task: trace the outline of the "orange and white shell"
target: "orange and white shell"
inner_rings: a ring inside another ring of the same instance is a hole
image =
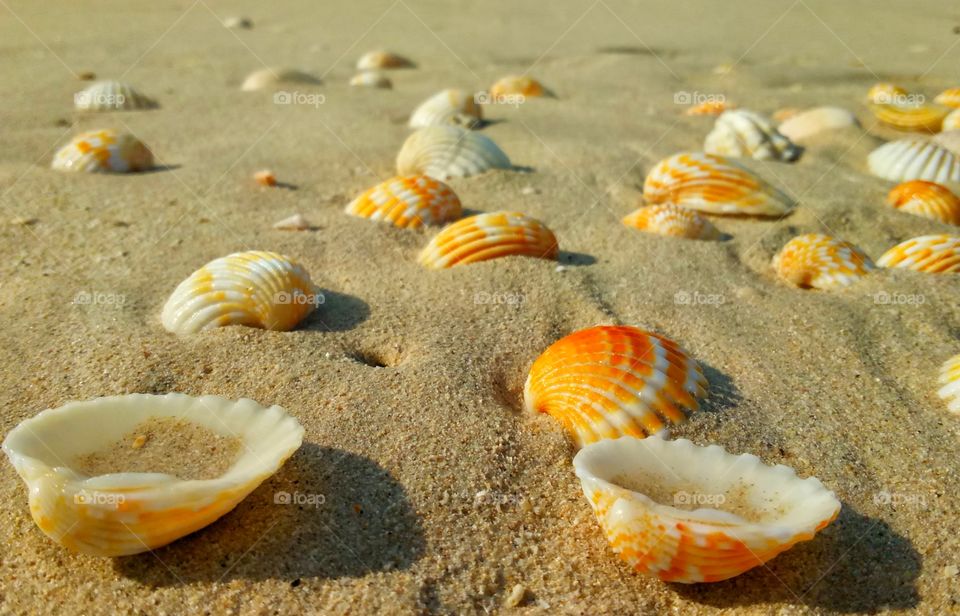
[[[895,102],[900,101],[909,96],[909,92],[903,87],[890,83],[877,83],[868,90],[867,97],[867,102],[875,104],[892,104]]]
[[[944,119],[941,128],[943,132],[952,131],[956,131],[960,130],[960,109],[957,109],[948,114]]]
[[[408,124],[409,128],[421,128],[433,126],[458,126],[469,129],[474,128],[482,123],[482,108],[476,102],[473,94],[459,89],[448,89],[439,92],[429,98],[418,106],[411,116]]]
[[[960,87],[954,87],[946,90],[937,95],[934,99],[934,102],[951,108],[960,109]]]
[[[599,440],[630,436],[642,438],[660,432],[669,423],[680,423],[686,420],[685,411],[692,412],[698,409],[697,398],[706,395],[707,382],[698,363],[673,341],[663,336],[628,326],[597,326],[575,332],[553,343],[533,363],[524,387],[524,401],[527,411],[547,413],[559,421],[580,447]]]
[[[951,109],[939,105],[925,104],[874,104],[869,105],[873,115],[882,123],[900,130],[933,133],[941,130],[943,121]]]
[[[300,446],[304,432],[299,423],[279,406],[264,407],[249,399],[229,400],[214,396],[193,397],[172,393],[164,395],[130,394],[69,403],[43,412],[20,423],[5,439],[2,448],[29,489],[29,508],[35,523],[47,536],[72,551],[99,556],[123,556],[155,549],[209,525],[227,513],[283,465]],[[222,476],[206,480],[185,480],[169,474],[125,472],[89,477],[70,468],[65,462],[111,445],[136,429],[138,425],[153,418],[171,418],[190,422],[224,436],[240,439],[244,443],[238,458]]]
[[[179,334],[187,334],[229,325],[243,325],[277,331],[290,331],[323,301],[323,296],[313,283],[304,268],[287,257],[273,252],[251,251],[232,254],[209,262],[178,285],[165,304],[161,317],[163,325],[168,331]]]
[[[718,116],[729,110],[734,109],[735,105],[726,102],[724,99],[705,101],[687,108],[684,114],[688,116]]]
[[[622,219],[622,223],[626,225],[648,233],[681,238],[709,240],[718,239],[720,235],[715,226],[707,219],[696,212],[670,203],[642,207]]]
[[[767,466],[756,455],[733,455],[716,445],[700,447],[685,439],[673,440],[625,437],[614,440],[603,440],[582,448],[573,459],[574,469],[601,528],[613,551],[638,573],[655,576],[664,581],[684,583],[715,582],[732,578],[768,561],[799,542],[810,540],[838,516],[842,503],[816,478],[799,479],[794,470],[783,465]]]
[[[940,183],[960,182],[960,158],[945,148],[933,142],[916,139],[903,139],[883,144],[868,155],[868,166],[871,173],[883,179],[899,182],[917,179]]]
[[[92,173],[107,172],[123,173],[144,171],[153,168],[153,156],[150,150],[134,136],[128,133],[108,129],[80,133],[55,153],[51,166],[54,170]]]
[[[418,262],[427,269],[441,269],[508,256],[523,256],[547,259],[556,259],[559,251],[557,240],[553,232],[538,220],[517,212],[493,212],[465,218],[445,228],[429,242],[419,255]]]
[[[647,202],[655,204],[671,202],[683,207],[713,214],[770,216],[781,216],[789,212],[792,202],[789,197],[771,186],[751,172],[725,157],[701,153],[680,153],[659,162],[646,177],[643,189],[643,197]]]
[[[490,88],[489,92],[495,102],[514,96],[519,96],[526,98],[552,96],[552,93],[537,80],[525,75],[511,75],[502,78],[495,82]]]
[[[745,157],[761,160],[793,161],[800,157],[801,151],[795,144],[776,129],[771,121],[757,113],[744,109],[725,111],[717,119],[713,129],[707,136],[704,143],[704,151],[709,154],[737,157]]]
[[[366,87],[382,89],[393,89],[392,81],[384,74],[378,71],[362,71],[351,78],[349,85],[357,87]]]
[[[461,202],[453,190],[444,183],[424,175],[394,177],[367,190],[356,198],[346,207],[345,212],[351,215],[391,224],[403,228],[415,228],[425,225],[440,225],[459,218],[462,214]]]
[[[887,203],[897,209],[915,215],[953,225],[960,225],[960,198],[944,186],[935,183],[922,180],[912,180],[898,185],[891,190],[887,197]]]
[[[960,353],[945,362],[941,369],[939,377],[939,382],[942,386],[937,392],[939,396],[947,402],[947,407],[949,411],[960,416]]]
[[[129,84],[111,80],[96,82],[74,95],[74,105],[77,110],[88,111],[127,110],[134,110],[149,109],[157,107],[156,102],[142,94]]]
[[[443,180],[456,177],[467,177],[480,174],[492,169],[511,169],[512,165],[508,157],[490,138],[473,131],[454,126],[432,126],[415,131],[407,138],[397,156],[397,175],[412,175],[425,174]]]
[[[960,236],[943,234],[916,237],[903,242],[895,246],[882,255],[877,261],[877,265],[888,268],[905,268],[928,273],[951,273],[960,272]]]
[[[248,75],[241,87],[241,91],[253,91],[278,88],[285,85],[319,85],[323,82],[313,75],[296,69],[272,68],[264,68]]]
[[[796,237],[789,241],[774,258],[773,265],[779,277],[796,286],[803,288],[833,289],[847,286],[855,282],[875,269],[875,265],[863,251],[849,243],[823,234],[804,234]]]
[[[829,131],[833,131],[860,126],[855,117],[850,111],[837,107],[824,106],[811,109],[795,114],[782,122],[778,128],[781,134],[795,142],[800,143],[811,138],[815,135]]]
[[[414,67],[414,63],[402,56],[388,51],[379,50],[367,52],[359,58],[356,65],[357,69],[363,71],[370,70],[387,69],[410,68]]]

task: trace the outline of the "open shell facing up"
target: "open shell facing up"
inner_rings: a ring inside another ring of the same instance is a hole
[[[720,233],[710,221],[696,212],[670,203],[642,207],[622,219],[623,224],[645,232],[659,235],[690,239],[712,240],[720,238]]]
[[[704,143],[704,151],[709,154],[738,157],[745,157],[760,160],[776,160],[790,162],[799,158],[802,150],[776,129],[771,121],[757,113],[744,109],[726,111],[717,118],[713,129],[707,136]]]
[[[523,256],[555,260],[559,251],[557,240],[552,231],[541,222],[533,218],[517,212],[493,212],[465,218],[445,228],[431,240],[418,256],[418,263],[429,269],[441,269],[508,256]]]
[[[780,133],[795,142],[801,143],[821,133],[859,126],[855,116],[848,110],[837,107],[824,106],[815,108],[800,112],[783,121],[778,128]]]
[[[917,179],[940,183],[951,182],[960,182],[960,158],[945,148],[935,143],[918,139],[903,139],[883,144],[868,155],[868,166],[871,173],[883,179],[899,182]]]
[[[482,124],[482,108],[476,102],[472,93],[457,89],[448,89],[439,92],[426,100],[413,112],[408,124],[410,128],[420,128],[432,126],[458,126],[469,129],[474,128]]]
[[[764,563],[801,541],[809,540],[838,516],[842,503],[816,478],[799,479],[794,470],[782,465],[768,466],[752,454],[734,455],[715,445],[700,447],[685,439],[671,441],[655,437],[643,439],[625,437],[614,440],[604,440],[582,448],[572,462],[585,494],[613,551],[639,573],[655,576],[664,581],[684,583],[715,582],[729,579]]]
[[[822,234],[804,234],[791,239],[773,259],[773,265],[779,277],[796,286],[804,288],[833,289],[850,285],[877,268],[869,257],[858,248],[847,242]]]
[[[192,397],[180,394],[155,395],[133,394],[75,402],[42,412],[18,425],[5,439],[2,448],[29,489],[29,507],[35,523],[48,537],[73,551],[100,556],[124,556],[157,548],[207,526],[231,510],[245,497],[279,469],[302,443],[303,428],[279,406],[264,407],[249,399],[233,401],[214,396]],[[186,480],[164,473],[120,472],[89,477],[71,467],[71,461],[116,442],[148,420],[165,418],[188,422],[222,436],[241,439],[240,455],[219,478]]]
[[[178,285],[164,306],[161,317],[164,326],[168,331],[179,334],[187,334],[229,325],[243,325],[271,330],[286,331],[292,329],[323,301],[323,296],[311,280],[304,268],[287,257],[276,253],[261,251],[251,251],[232,254],[209,262]]]
[[[468,177],[480,174],[492,169],[511,169],[512,165],[506,154],[488,137],[459,127],[451,126],[432,126],[415,131],[407,138],[397,156],[397,171],[399,175],[412,175],[425,174],[441,180],[457,177]]]
[[[51,166],[52,170],[94,173],[124,173],[145,171],[153,168],[153,154],[140,140],[128,133],[108,129],[80,133],[55,153]]]
[[[559,421],[579,446],[601,440],[624,436],[643,437],[658,433],[666,427],[666,422],[679,423],[687,419],[684,411],[693,412],[699,408],[696,398],[706,395],[707,382],[698,363],[673,341],[663,336],[628,326],[597,326],[572,333],[551,345],[533,363],[524,387],[524,401],[527,411],[547,413]]]
[[[111,80],[98,82],[92,84],[74,96],[74,105],[77,110],[87,111],[132,110],[152,109],[157,107],[156,102],[142,94],[129,84]]]
[[[440,225],[458,218],[463,214],[460,200],[451,188],[444,183],[424,175],[394,177],[367,190],[356,198],[346,207],[345,212],[351,215],[391,224],[403,228],[417,228],[423,225]]]
[[[937,392],[939,396],[947,402],[947,407],[949,411],[960,416],[960,353],[945,362],[941,369],[939,377],[939,382],[942,386]]]
[[[960,198],[946,187],[936,183],[922,180],[912,180],[898,185],[891,190],[887,197],[887,203],[897,209],[918,216],[954,225],[960,226]]]
[[[887,268],[905,268],[928,273],[951,273],[960,272],[960,236],[943,234],[916,237],[905,241],[893,247],[883,254],[877,261],[877,265]]]

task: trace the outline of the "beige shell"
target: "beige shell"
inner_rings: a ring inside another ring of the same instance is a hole
[[[87,111],[132,110],[152,109],[157,107],[156,102],[142,94],[129,84],[111,80],[96,82],[74,95],[74,105],[77,110]]]
[[[671,237],[707,240],[715,240],[720,238],[720,233],[710,221],[693,210],[681,207],[670,202],[657,205],[647,205],[636,210],[622,219],[623,224],[648,233]]]
[[[887,143],[874,150],[868,157],[868,166],[871,173],[884,179],[897,182],[917,179],[940,183],[951,182],[960,182],[960,159],[950,151],[933,142],[913,138],[899,140]]]
[[[254,91],[268,89],[274,89],[286,85],[302,84],[307,85],[318,85],[322,83],[320,79],[305,72],[293,69],[271,68],[265,68],[249,74],[241,86],[241,91]]]
[[[859,123],[853,113],[843,108],[826,106],[806,110],[794,115],[783,121],[778,128],[781,134],[798,143],[802,142],[820,133],[827,131],[841,130],[846,128],[859,127]]]
[[[410,68],[415,66],[413,62],[406,58],[397,54],[391,52],[380,50],[368,52],[359,58],[356,66],[357,70],[363,71],[368,70],[387,69]]]
[[[801,150],[774,127],[771,121],[757,113],[745,109],[727,110],[717,118],[713,129],[706,138],[704,145],[704,152],[715,155],[753,158],[759,160],[770,160],[793,161],[800,157]]]
[[[437,93],[418,106],[411,116],[408,124],[409,128],[422,128],[432,126],[447,126],[452,125],[470,129],[479,126],[482,122],[482,110],[475,100],[473,94],[462,90],[454,89],[448,89]]]
[[[945,132],[950,131],[960,130],[960,109],[958,109],[953,111],[944,118],[941,129]]]
[[[433,126],[418,130],[409,136],[403,145],[397,157],[397,175],[412,175],[425,174],[440,180],[446,180],[453,177],[467,177],[479,174],[491,169],[511,169],[512,165],[506,154],[488,137],[459,127],[449,126]]]
[[[349,83],[352,86],[367,87],[383,89],[393,89],[392,81],[384,74],[378,71],[363,71],[352,77]]]
[[[960,129],[955,130],[949,130],[939,133],[931,138],[932,141],[952,152],[956,155],[960,156]]]

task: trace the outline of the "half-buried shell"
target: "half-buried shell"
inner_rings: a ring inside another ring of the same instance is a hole
[[[877,261],[877,265],[887,268],[905,268],[928,273],[949,273],[960,272],[960,236],[943,234],[916,237],[905,241],[895,246],[882,255]]]
[[[704,151],[709,154],[738,157],[745,157],[761,160],[777,160],[790,162],[799,158],[802,150],[776,129],[771,121],[757,113],[744,109],[726,111],[718,117],[712,131],[708,134],[704,143]]]
[[[954,87],[946,90],[937,95],[934,99],[934,102],[945,106],[957,109],[960,108],[960,87]]]
[[[710,221],[696,212],[670,203],[642,207],[622,219],[623,224],[646,232],[660,235],[691,239],[711,240],[719,238],[720,233]]]
[[[801,288],[833,289],[849,285],[876,269],[872,261],[863,251],[849,243],[823,234],[805,234],[791,239],[774,258],[773,265],[779,277]]]
[[[939,184],[922,180],[912,180],[898,185],[891,190],[887,198],[887,203],[897,209],[918,216],[954,225],[960,225],[960,198],[946,187]]]
[[[412,128],[420,128],[432,126],[458,126],[470,129],[479,126],[482,122],[482,108],[476,102],[472,93],[457,89],[448,89],[437,93],[418,106],[411,116],[408,125]]]
[[[51,164],[52,169],[62,171],[97,173],[105,172],[122,173],[146,171],[153,167],[153,156],[150,150],[134,136],[128,133],[107,129],[82,133],[76,136],[56,153]]]
[[[868,155],[868,165],[870,172],[879,177],[892,181],[899,182],[917,179],[940,183],[951,182],[960,182],[960,158],[945,148],[935,143],[917,139],[903,139],[883,144]]]
[[[537,80],[525,75],[510,75],[500,79],[491,86],[489,92],[493,99],[493,102],[503,102],[511,99],[510,97],[518,96],[523,98],[542,97],[553,97],[552,92],[545,87]]]
[[[366,87],[382,89],[390,89],[393,87],[392,82],[386,75],[378,71],[362,71],[351,78],[349,85],[352,86]]]
[[[376,221],[386,222],[395,226],[405,228],[415,228],[425,225],[441,225],[458,218],[463,214],[460,200],[452,189],[444,183],[424,175],[394,177],[367,190],[351,202],[344,211],[348,214]]]
[[[859,126],[855,116],[850,111],[837,107],[831,107],[827,106],[810,109],[796,114],[783,121],[778,128],[780,133],[795,142],[801,143],[820,133]]]
[[[418,257],[418,262],[428,269],[441,269],[508,256],[523,256],[547,259],[556,259],[559,251],[557,240],[553,232],[538,220],[517,212],[494,212],[468,217],[445,228],[431,240]]]
[[[511,169],[512,165],[506,154],[489,138],[476,132],[453,126],[431,126],[412,133],[404,143],[397,157],[397,171],[399,175],[412,175],[425,174],[443,180],[455,177],[467,177],[479,174],[492,169]]]
[[[389,51],[378,50],[368,52],[359,58],[356,65],[357,69],[362,71],[369,70],[388,69],[411,68],[415,66],[413,62],[404,57]]]
[[[241,91],[253,91],[278,88],[287,85],[319,85],[323,82],[318,78],[305,72],[294,69],[272,68],[264,68],[248,75],[241,87]]]
[[[947,407],[949,411],[960,416],[960,353],[945,362],[941,369],[939,378],[939,382],[942,386],[938,391],[938,395],[947,402]]]
[[[132,110],[150,109],[157,107],[156,102],[142,94],[129,84],[111,80],[93,83],[85,89],[75,94],[74,103],[76,109],[84,111]]]

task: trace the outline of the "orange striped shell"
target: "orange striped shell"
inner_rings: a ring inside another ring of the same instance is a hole
[[[887,198],[887,203],[895,208],[908,213],[954,225],[960,225],[960,199],[947,188],[937,183],[920,180],[914,180],[899,184],[890,191]]]
[[[934,98],[934,102],[943,105],[953,108],[960,108],[960,87],[953,87],[955,88],[950,88],[942,92]]]
[[[627,436],[644,437],[663,431],[666,422],[679,423],[687,419],[684,410],[692,412],[698,409],[696,398],[706,395],[707,383],[697,362],[669,338],[629,326],[597,326],[572,333],[551,345],[533,363],[524,387],[525,406],[529,411],[548,413],[560,422],[580,446],[600,440]]]
[[[878,259],[877,264],[883,267],[890,268],[895,267],[930,273],[949,273],[960,272],[960,236],[943,234],[916,237],[903,242],[893,247]]]
[[[930,105],[918,104],[914,105],[886,104],[879,104],[875,103],[870,105],[871,111],[878,120],[887,125],[900,130],[922,132],[935,133],[940,131],[945,117],[949,114],[950,109],[939,105]]]
[[[500,79],[491,86],[490,93],[494,99],[502,99],[511,95],[519,95],[526,98],[531,97],[536,97],[551,96],[550,91],[546,88],[537,80],[524,75],[510,75]]]
[[[396,176],[367,190],[356,198],[346,207],[345,212],[351,215],[389,223],[400,228],[417,228],[423,225],[440,225],[460,217],[462,213],[461,202],[452,189],[444,183],[425,175]]]
[[[622,219],[623,224],[650,233],[681,238],[710,240],[719,238],[719,232],[711,222],[694,211],[669,203],[642,207]]]
[[[688,116],[718,116],[728,110],[736,108],[734,104],[729,104],[724,100],[709,100],[690,107],[683,113]]]
[[[939,382],[942,386],[937,392],[939,396],[947,402],[947,407],[949,411],[960,416],[960,353],[946,361],[941,368],[939,378]]]
[[[151,169],[154,163],[152,153],[144,144],[131,134],[110,129],[85,132],[77,135],[67,144],[57,151],[51,164],[52,170],[93,173],[120,173],[139,172]]]
[[[463,219],[445,228],[423,249],[418,258],[419,263],[428,269],[439,269],[488,260],[506,256],[525,256],[548,259],[556,259],[559,251],[557,241],[552,231],[539,221],[520,213],[504,211],[477,215]]]
[[[831,289],[847,286],[874,270],[875,266],[869,257],[858,248],[847,242],[822,234],[804,234],[796,237],[789,241],[774,259],[773,264],[779,276],[790,283],[803,288]]]
[[[789,211],[792,201],[784,194],[771,186],[754,174],[726,157],[701,153],[680,153],[665,159],[656,165],[646,177],[643,189],[643,196],[646,201],[654,204],[672,202],[680,206],[713,214],[769,216],[781,216]]]

